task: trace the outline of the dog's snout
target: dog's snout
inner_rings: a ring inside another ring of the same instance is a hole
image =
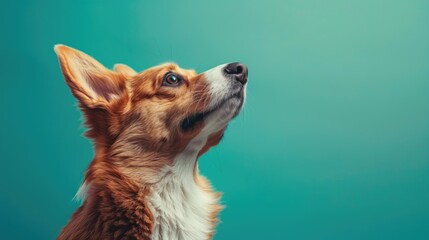
[[[231,63],[226,66],[225,65],[224,71],[226,74],[231,76],[236,80],[243,84],[244,84],[247,82],[248,72],[248,68],[243,63],[237,62],[233,62],[235,63]]]

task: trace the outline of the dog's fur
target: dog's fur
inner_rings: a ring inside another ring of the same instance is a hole
[[[211,147],[218,144],[228,123],[241,110],[245,97],[245,86],[224,74],[222,65],[200,74],[192,70],[185,70],[172,63],[163,64],[138,73],[125,65],[115,65],[114,71],[108,70],[94,59],[79,51],[63,45],[56,45],[55,50],[59,58],[64,77],[73,94],[79,101],[80,107],[86,118],[86,125],[89,129],[86,135],[94,141],[95,157],[89,166],[82,186],[78,193],[83,199],[83,204],[73,215],[58,237],[59,240],[108,239],[211,239],[217,222],[217,216],[222,207],[218,202],[220,194],[213,191],[208,181],[198,173],[197,158]],[[181,79],[180,84],[172,85],[164,79],[168,72],[173,73]]]

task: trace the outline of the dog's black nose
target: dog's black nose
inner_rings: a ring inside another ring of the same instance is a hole
[[[244,84],[247,82],[248,72],[248,68],[243,63],[237,62],[233,62],[235,63],[231,63],[226,66],[225,65],[224,71],[227,75],[231,75],[233,78],[243,84]]]

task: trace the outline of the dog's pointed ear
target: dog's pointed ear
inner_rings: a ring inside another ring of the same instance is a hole
[[[115,64],[114,67],[114,71],[118,73],[122,74],[127,77],[131,77],[136,75],[138,73],[130,67],[124,64]]]
[[[80,51],[63,45],[55,45],[54,49],[59,59],[64,77],[74,96],[85,106],[91,108],[108,108],[111,103],[122,96],[125,93],[126,89],[125,81],[116,73],[109,70],[93,58]]]

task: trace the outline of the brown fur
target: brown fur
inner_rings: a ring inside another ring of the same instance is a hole
[[[82,206],[74,213],[69,222],[63,229],[57,239],[150,239],[154,218],[148,207],[146,199],[151,190],[151,185],[161,178],[159,172],[163,166],[171,164],[175,156],[185,148],[191,139],[199,133],[203,127],[200,123],[187,133],[180,132],[177,128],[181,119],[191,114],[201,111],[207,107],[208,99],[205,82],[194,71],[181,69],[176,64],[165,64],[137,73],[126,65],[115,65],[115,71],[109,70],[87,55],[74,49],[60,45],[55,48],[65,79],[73,94],[80,101],[80,107],[86,118],[86,125],[89,129],[86,135],[94,141],[95,157],[89,166],[85,176],[85,181],[90,187]],[[168,71],[173,71],[182,75],[185,80],[185,86],[178,88],[161,88],[162,77]],[[194,166],[195,179],[201,188],[217,197],[218,193],[213,192],[207,180],[198,174],[198,167]],[[218,143],[223,133],[223,130],[210,137],[199,156]],[[221,206],[216,204],[212,208],[211,221],[214,229]],[[209,239],[214,234],[210,232]]]

